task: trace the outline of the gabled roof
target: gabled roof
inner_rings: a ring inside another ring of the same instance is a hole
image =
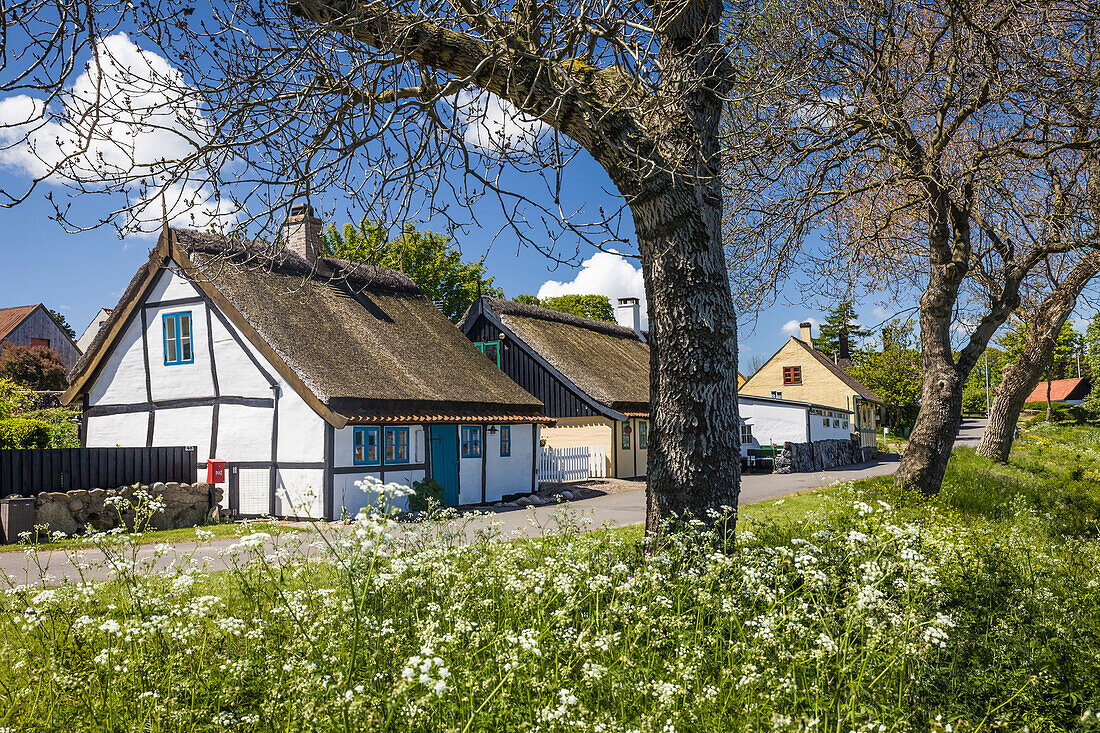
[[[187,275],[322,417],[338,427],[352,422],[368,422],[394,415],[457,418],[539,416],[541,402],[514,383],[457,330],[407,276],[388,269],[325,258],[313,265],[290,251],[188,230],[166,230],[148,262],[140,269],[87,352],[74,369],[67,401],[79,394],[159,270],[171,260],[180,264]]]
[[[34,311],[40,307],[45,307],[41,304],[35,304],[31,305],[27,305],[0,309],[0,341],[2,341],[13,331]]]
[[[1087,378],[1069,378],[1071,379],[1051,380],[1050,385],[1050,401],[1084,400],[1090,390],[1090,385]],[[1024,402],[1045,402],[1047,398],[1047,382],[1039,382]]]
[[[882,400],[879,398],[852,376],[843,368],[832,361],[824,354],[798,338],[792,336],[791,340],[800,346],[862,398],[878,404],[883,404]]]
[[[531,351],[547,363],[579,391],[601,405],[623,414],[648,414],[650,391],[650,348],[633,329],[508,300],[487,297],[481,299],[479,307],[487,309]],[[472,324],[479,303],[474,303],[459,324],[460,330]]]

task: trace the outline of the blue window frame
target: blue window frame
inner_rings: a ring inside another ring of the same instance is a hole
[[[630,427],[630,420],[621,423],[621,450],[631,450]]]
[[[480,458],[482,455],[482,431],[481,426],[473,426],[467,425],[461,427],[461,457],[466,458]]]
[[[355,465],[377,465],[381,464],[380,455],[380,427],[355,427],[353,437],[353,461]]]
[[[500,457],[509,457],[510,455],[511,441],[510,426],[500,426]]]
[[[385,430],[385,464],[405,464],[409,463],[409,428],[405,427],[387,427]]]
[[[164,349],[164,365],[193,364],[194,358],[192,343],[192,315],[190,311],[166,314],[162,317]]]
[[[638,430],[638,446],[639,450],[648,450],[648,422],[645,420],[640,420],[637,422]]]

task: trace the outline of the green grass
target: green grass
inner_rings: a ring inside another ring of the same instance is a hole
[[[295,527],[275,524],[269,521],[255,520],[256,521],[213,524],[197,527],[163,530],[153,530],[149,529],[127,535],[135,544],[144,545],[166,543],[193,542],[200,539],[199,531],[210,534],[204,539],[220,539],[236,537],[255,531],[263,531],[271,533],[292,532],[300,531]],[[8,545],[0,545],[0,553],[9,552],[25,552],[29,550],[61,552],[95,547],[99,543],[84,537],[76,536],[68,539],[44,542],[24,542]]]
[[[244,542],[234,570],[209,574],[185,568],[152,576],[126,565],[127,549],[119,548],[120,578],[104,585],[8,591],[0,624],[0,727],[13,730],[282,731],[298,730],[491,731],[922,731],[1066,731],[1096,728],[1100,687],[1100,429],[1045,426],[1020,440],[1008,466],[995,466],[964,449],[956,453],[938,498],[895,491],[885,476],[742,507],[733,546],[718,533],[683,531],[646,546],[637,527],[582,534],[576,525],[537,540],[457,545],[449,524],[429,525],[410,548],[406,539],[385,540],[386,526],[363,519],[351,531],[327,534],[333,551],[306,556],[294,547],[318,540],[305,532],[279,535],[280,552],[265,542]]]

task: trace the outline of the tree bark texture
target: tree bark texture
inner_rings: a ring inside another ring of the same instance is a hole
[[[1035,389],[1056,345],[1059,334],[1076,305],[1077,299],[1084,288],[1100,271],[1100,253],[1089,252],[1041,303],[1031,318],[1020,357],[1003,371],[1003,379],[990,408],[989,421],[977,450],[978,454],[997,462],[1007,462],[1019,416],[1028,395]],[[1049,383],[1048,379],[1048,410],[1049,406]]]
[[[422,17],[402,14],[378,2],[354,3],[347,0],[290,0],[294,14],[402,58],[451,74],[465,85],[488,90],[575,140],[605,169],[633,212],[648,302],[651,354],[651,427],[648,460],[647,529],[657,532],[669,518],[689,514],[709,524],[709,510],[737,506],[740,475],[740,434],[736,400],[737,370],[736,324],[722,238],[722,165],[719,142],[721,114],[730,79],[728,55],[721,32],[722,2],[718,0],[652,2],[660,75],[655,88],[644,91],[616,67],[596,68],[577,60],[556,58],[533,48],[515,48],[523,39],[499,43],[447,29]]]

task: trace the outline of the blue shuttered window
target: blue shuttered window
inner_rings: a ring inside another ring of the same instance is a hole
[[[355,427],[354,432],[354,465],[380,465],[380,427]]]
[[[511,443],[510,426],[501,426],[500,431],[500,457],[509,457],[510,453]]]
[[[385,460],[386,464],[405,464],[409,463],[409,428],[405,427],[387,427],[385,430]]]
[[[482,431],[480,426],[461,426],[461,456],[464,458],[480,458],[482,454]]]
[[[163,328],[164,360],[165,365],[193,364],[194,358],[192,343],[192,318],[191,311],[168,314],[165,314],[162,319]]]

